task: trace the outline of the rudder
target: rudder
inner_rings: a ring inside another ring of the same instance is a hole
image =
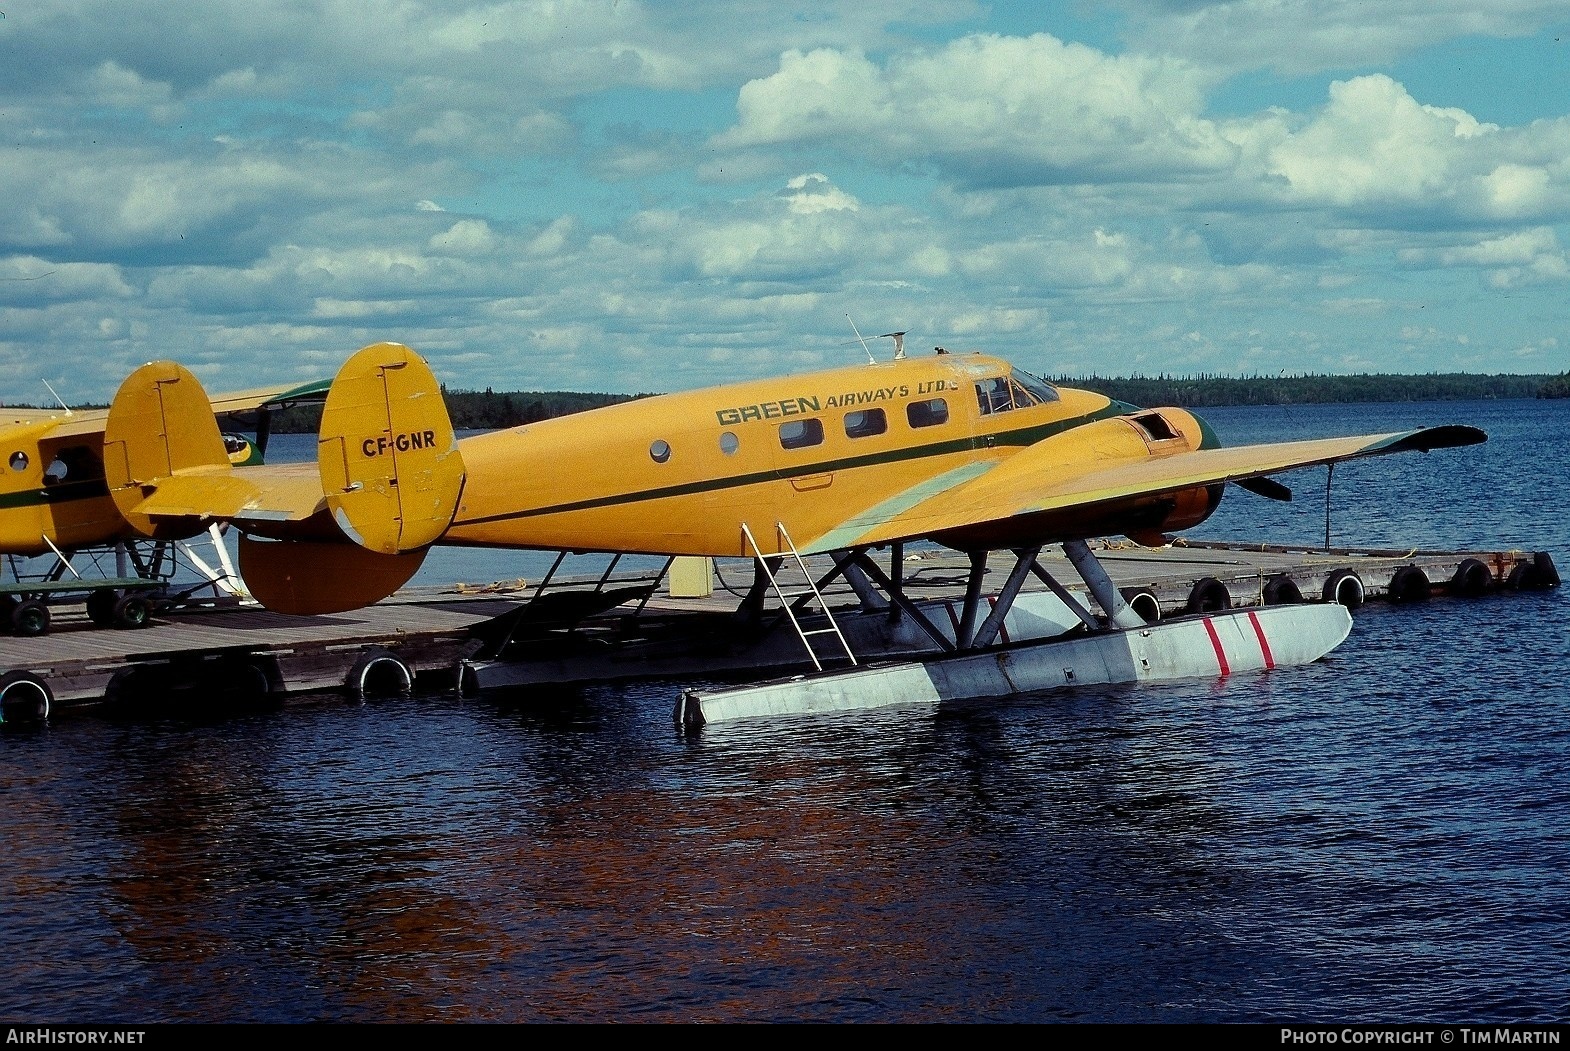
[[[463,462],[438,382],[427,363],[409,347],[394,343],[378,343],[359,350],[341,367],[326,397],[319,436],[318,465],[329,509],[340,530],[367,551],[388,555],[420,549],[440,538],[455,515],[465,479]]]
[[[133,529],[151,539],[176,539],[201,530],[195,523],[153,518],[134,510],[159,481],[176,475],[207,472],[228,473],[231,464],[206,391],[191,372],[173,361],[156,361],[143,365],[130,374],[117,390],[105,420],[103,456],[106,483],[116,507]]]

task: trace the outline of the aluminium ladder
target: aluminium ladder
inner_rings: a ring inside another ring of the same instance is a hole
[[[777,521],[775,525],[777,544],[780,553],[787,553],[794,558],[806,582],[805,588],[795,591],[785,591],[746,522],[741,524],[745,545],[766,575],[792,625],[817,670],[823,670],[823,664],[813,646],[811,637],[832,634],[851,665],[856,666],[858,662],[798,550],[791,539],[783,523]],[[793,600],[809,596],[816,602],[828,624],[826,628],[804,629],[795,612]]]

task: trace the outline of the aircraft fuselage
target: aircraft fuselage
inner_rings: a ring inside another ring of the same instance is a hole
[[[1099,394],[1045,384],[988,355],[944,353],[652,397],[460,441],[467,476],[462,501],[441,543],[555,549],[750,556],[740,525],[745,522],[764,554],[783,549],[775,527],[780,522],[801,551],[851,546],[862,538],[854,524],[858,513],[916,504],[935,493],[996,468],[1024,448],[1048,439],[1063,443],[1065,469],[1148,456],[1164,441],[1196,449],[1204,439],[1202,422],[1180,410],[1166,410],[1170,432],[1153,436],[1119,422],[1086,429],[1084,425],[1138,411]],[[963,547],[1096,535],[1106,523],[1083,515],[1063,515],[941,539]],[[1214,511],[1216,491],[1202,489],[1181,499],[1148,500],[1150,527],[1191,525]],[[1119,507],[1120,522],[1139,508]]]

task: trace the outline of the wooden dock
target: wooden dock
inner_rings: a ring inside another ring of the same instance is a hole
[[[272,698],[329,691],[360,692],[460,688],[462,660],[478,647],[472,630],[531,599],[533,588],[514,582],[486,587],[415,588],[367,609],[332,616],[290,617],[239,602],[163,610],[143,629],[116,629],[96,626],[83,607],[59,607],[47,636],[0,636],[0,707],[12,722],[25,721],[35,696],[57,710],[76,705],[165,696]],[[1354,607],[1368,601],[1408,601],[1558,586],[1558,571],[1547,552],[1505,551],[1461,552],[1302,548],[1180,541],[1160,550],[1111,541],[1093,547],[1109,575],[1147,620],[1187,612],[1299,601],[1336,601]],[[721,562],[711,593],[673,596],[663,587],[639,611],[640,618],[660,621],[665,632],[700,632],[735,609],[752,578],[749,561],[738,559]],[[572,681],[714,671],[745,672],[749,657],[709,658],[694,650],[673,665],[631,644],[622,654],[560,674]],[[970,562],[955,551],[911,548],[902,561],[907,593],[914,599],[952,599],[962,595]],[[1062,556],[1042,552],[1041,565],[1066,584],[1077,579]],[[854,603],[855,595],[841,582],[824,592],[831,606]],[[601,579],[594,575],[564,579],[567,587],[588,588]],[[999,586],[1007,567],[989,570],[989,591]],[[818,575],[831,564],[825,559],[808,559],[809,570]],[[623,606],[602,619],[626,621],[631,610]],[[758,654],[759,672],[779,667]]]

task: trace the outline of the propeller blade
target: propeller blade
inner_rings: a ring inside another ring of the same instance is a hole
[[[1256,476],[1235,480],[1236,485],[1254,494],[1270,499],[1286,502],[1292,501],[1292,492],[1288,487],[1265,476]]]

